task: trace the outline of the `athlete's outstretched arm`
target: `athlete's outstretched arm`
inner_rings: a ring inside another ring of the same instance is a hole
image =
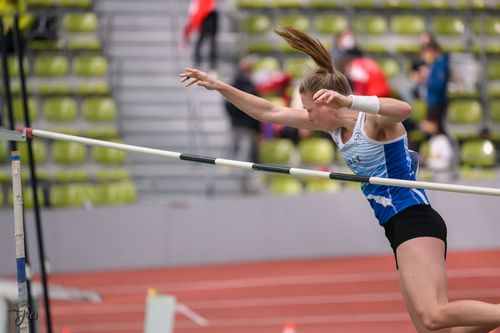
[[[187,68],[184,72],[180,74],[181,78],[181,82],[187,82],[186,87],[196,84],[209,90],[216,90],[230,102],[238,108],[250,116],[264,123],[271,123],[312,130],[321,130],[317,125],[310,121],[306,110],[300,110],[276,105],[264,99],[240,90],[222,81],[212,77],[206,73],[197,69]]]
[[[374,97],[369,101],[368,108],[372,107],[371,103],[373,103],[373,109],[366,113],[372,113],[377,115],[377,123],[382,126],[392,125],[403,121],[408,118],[411,112],[411,107],[408,103],[392,98],[378,98]],[[345,96],[333,90],[322,89],[314,94],[313,99],[315,103],[327,105],[336,108],[344,107],[359,111],[353,104],[353,96]]]

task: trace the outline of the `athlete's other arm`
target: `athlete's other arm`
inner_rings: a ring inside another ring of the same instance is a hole
[[[186,87],[196,84],[209,90],[216,90],[230,102],[238,108],[250,116],[264,123],[270,123],[312,130],[321,130],[317,125],[310,121],[306,110],[294,109],[276,105],[262,98],[242,91],[222,81],[212,77],[206,73],[197,69],[187,68],[184,72],[180,74],[181,78],[181,82],[187,82]]]

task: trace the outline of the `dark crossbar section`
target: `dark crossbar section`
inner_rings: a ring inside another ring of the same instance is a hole
[[[264,171],[278,173],[286,174],[290,174],[290,171],[291,167],[279,166],[270,165],[255,163],[252,165],[252,169],[255,170],[260,171]]]
[[[345,181],[357,182],[370,183],[369,178],[371,177],[346,174],[337,173],[331,172],[329,176],[330,179]]]
[[[185,160],[190,161],[203,163],[210,164],[214,164],[215,166],[215,158],[197,155],[194,155],[186,153],[181,153],[180,158],[181,160]]]

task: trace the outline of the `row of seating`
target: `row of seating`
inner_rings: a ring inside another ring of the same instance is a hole
[[[44,99],[41,107],[43,118],[50,122],[71,122],[78,119],[80,113],[83,120],[91,122],[96,122],[100,123],[107,122],[113,122],[116,118],[117,109],[114,100],[110,97],[83,97],[80,106],[77,98],[69,96],[63,97],[49,97]],[[22,100],[20,97],[15,97],[13,101],[14,118],[16,122],[20,122],[24,120],[24,116]],[[39,117],[39,107],[34,96],[28,99],[28,106],[30,121],[36,121]]]
[[[39,188],[38,195],[39,203],[40,207],[47,206],[54,208],[70,208],[96,206],[121,205],[130,204],[136,202],[137,198],[137,188],[135,183],[129,179],[124,181],[103,183],[77,183],[58,185],[51,185],[46,192]],[[32,209],[34,205],[32,188],[26,186],[23,190],[23,206],[27,209]],[[12,208],[12,188],[7,191],[0,187],[0,208],[6,208],[6,201],[8,201],[8,206]],[[7,196],[9,200],[5,200]]]
[[[241,9],[254,9],[277,8],[299,8],[324,9],[350,8],[361,9],[372,9],[376,8],[393,9],[419,9],[432,10],[457,9],[461,10],[468,9],[472,9],[479,10],[500,8],[500,2],[493,0],[237,0],[237,6]]]
[[[25,0],[26,4],[28,8],[33,9],[39,7],[58,8],[75,10],[82,9],[88,9],[92,8],[93,4],[93,0]]]
[[[104,77],[107,73],[108,63],[106,57],[99,55],[79,55],[74,57],[70,60],[68,57],[61,55],[37,55],[31,65],[28,60],[24,60],[24,69],[27,75],[29,75],[32,67],[32,73],[34,76],[48,78],[64,77],[70,74],[80,77]],[[19,67],[16,58],[12,57],[8,59],[8,69],[11,77],[17,77],[19,74]],[[71,66],[72,71],[69,70]]]
[[[34,139],[32,143],[34,158],[35,162],[39,165],[48,162],[48,151],[50,148],[50,162],[62,165],[80,165],[88,162],[89,152],[89,148],[82,144],[73,142],[55,141],[48,145],[43,141]],[[127,155],[126,151],[95,146],[90,148],[91,162],[104,165],[123,165],[126,161]],[[28,160],[27,144],[21,141],[18,145],[18,149],[23,160]],[[0,161],[7,161],[6,145],[0,145]]]

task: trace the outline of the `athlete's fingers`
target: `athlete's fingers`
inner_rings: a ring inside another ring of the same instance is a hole
[[[199,80],[195,78],[187,84],[184,86],[188,87],[192,86],[194,84],[199,82]]]

